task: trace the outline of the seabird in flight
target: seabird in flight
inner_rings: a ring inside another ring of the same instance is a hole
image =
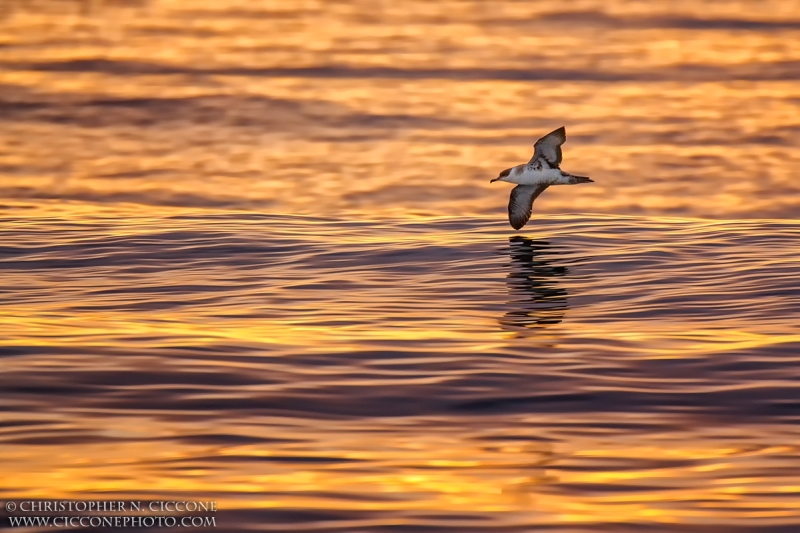
[[[562,153],[561,146],[566,140],[565,128],[561,127],[539,139],[534,146],[534,154],[527,164],[519,165],[502,171],[497,178],[491,180],[491,182],[502,181],[518,184],[511,192],[508,208],[509,220],[514,229],[519,230],[527,223],[531,215],[533,201],[551,185],[589,183],[594,181],[588,177],[573,175],[560,170],[559,166],[562,160]]]

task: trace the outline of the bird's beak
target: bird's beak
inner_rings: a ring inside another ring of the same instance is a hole
[[[499,177],[497,178],[492,179],[491,178],[490,183],[492,183],[499,180],[500,179]]]

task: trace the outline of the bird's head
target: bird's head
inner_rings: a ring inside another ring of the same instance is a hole
[[[490,179],[490,183],[492,183],[496,181],[507,181],[506,179],[510,174],[513,169],[509,168],[509,169],[504,170],[500,173],[498,177],[491,180]]]

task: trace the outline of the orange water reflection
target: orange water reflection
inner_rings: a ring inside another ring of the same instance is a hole
[[[383,219],[378,233],[368,221],[253,217],[247,213],[157,209],[142,217],[137,207],[52,203],[5,208],[7,242],[29,244],[28,268],[8,271],[18,298],[1,305],[0,346],[11,355],[4,358],[3,477],[0,489],[19,498],[144,497],[213,495],[222,509],[286,508],[482,515],[496,524],[714,523],[763,525],[796,522],[797,473],[799,435],[776,414],[747,421],[665,400],[652,412],[613,405],[615,394],[638,394],[696,398],[733,391],[745,405],[764,391],[792,386],[791,374],[735,378],[716,370],[684,374],[681,365],[717,361],[790,361],[789,348],[800,343],[793,316],[768,310],[781,302],[743,291],[759,268],[771,268],[779,283],[794,258],[780,245],[761,264],[742,247],[714,261],[741,276],[727,295],[715,277],[690,261],[683,265],[682,311],[714,294],[720,310],[694,320],[670,313],[659,301],[677,290],[664,271],[652,266],[590,273],[605,264],[658,256],[659,248],[695,249],[765,228],[766,221],[735,223],[685,219],[549,218],[549,241],[508,237],[501,223],[485,217],[469,228],[436,230],[464,218]],[[300,249],[384,251],[385,244],[412,256],[420,248],[487,250],[467,262],[455,257],[451,274],[424,272],[388,301],[393,275],[407,280],[406,269],[360,281],[339,297],[323,288],[300,289],[309,271],[318,284],[334,281],[323,254],[303,267],[260,259],[224,267],[219,253],[154,270],[125,289],[126,265],[47,271],[47,256],[70,258],[65,250],[84,241],[118,244],[111,248],[78,247],[107,261],[149,243],[160,247],[154,258],[199,245],[192,233],[217,232],[211,243],[235,248],[264,239],[305,237]],[[411,408],[340,418],[306,411],[307,399],[338,389],[328,406],[358,413],[376,401],[359,390],[398,391]],[[586,396],[609,397],[590,410],[570,408]],[[193,303],[168,307],[170,286]],[[302,363],[318,357],[341,358],[333,367]],[[55,283],[63,287],[56,300],[37,289]],[[772,235],[797,235],[798,227],[781,223]],[[631,245],[657,235],[670,244]],[[382,355],[382,350],[405,352],[400,360]],[[536,318],[541,303],[549,319]],[[513,315],[533,304],[533,314]],[[429,403],[432,413],[413,413]]]
[[[492,2],[313,2],[156,0],[135,2],[3,3],[0,24],[0,265],[3,269],[0,333],[2,409],[0,416],[0,493],[22,498],[214,496],[222,509],[319,509],[380,512],[390,522],[467,528],[477,516],[492,528],[556,525],[664,524],[762,527],[799,523],[796,375],[798,238],[798,213],[800,20],[791,2],[767,0],[755,14],[748,2]],[[510,239],[504,218],[509,189],[487,183],[501,169],[528,159],[533,139],[563,123],[568,128],[564,168],[595,178],[592,187],[552,188],[538,201],[528,231]]]
[[[769,2],[757,19],[748,19],[737,2],[720,3],[721,12],[687,3],[675,14],[673,4],[624,2],[582,5],[579,12],[564,12],[559,2],[509,3],[489,11],[477,4],[438,4],[410,11],[364,1],[344,5],[317,3],[289,8],[281,2],[219,5],[192,1],[138,3],[129,8],[97,9],[66,19],[58,12],[17,9],[4,22],[5,47],[0,48],[0,93],[7,111],[0,137],[0,195],[17,198],[49,198],[204,207],[237,207],[287,213],[422,213],[501,214],[507,190],[486,183],[497,170],[528,159],[531,142],[554,125],[568,125],[566,165],[597,180],[591,188],[550,190],[536,208],[541,212],[593,212],[729,217],[795,216],[800,195],[793,173],[799,162],[797,118],[798,86],[791,66],[800,59],[797,21],[785,13],[786,2]]]

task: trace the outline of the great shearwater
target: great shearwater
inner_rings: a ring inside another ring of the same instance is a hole
[[[542,137],[534,144],[534,153],[528,164],[520,165],[502,171],[497,178],[492,179],[491,182],[502,181],[518,184],[511,192],[508,208],[509,221],[514,229],[519,230],[530,220],[533,202],[549,185],[588,183],[594,181],[588,177],[573,175],[560,170],[559,166],[562,160],[562,153],[561,146],[566,140],[565,128],[561,127]]]

